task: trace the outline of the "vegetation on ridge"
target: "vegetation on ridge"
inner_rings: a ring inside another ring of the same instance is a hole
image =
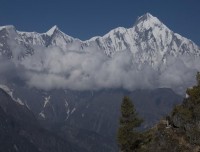
[[[137,132],[133,127],[129,132],[131,135],[133,131],[136,136],[133,135],[132,138],[128,138],[130,135],[125,139],[122,139],[127,143],[131,144],[124,148],[121,141],[118,135],[118,141],[119,147],[121,152],[179,152],[200,152],[200,72],[198,72],[196,78],[198,84],[192,87],[193,88],[188,88],[186,92],[186,97],[181,105],[175,106],[170,115],[165,118],[152,128],[142,133]],[[135,112],[134,107],[131,103],[127,109],[127,110],[130,109]],[[132,115],[132,119],[140,120],[136,115]],[[120,127],[118,132],[120,132],[122,125],[120,117]],[[123,118],[124,109],[122,108],[121,112]],[[129,98],[125,97],[122,103],[123,108],[125,98],[127,99]],[[126,137],[126,135],[122,135],[120,136]],[[136,124],[134,127],[137,127]],[[137,146],[134,145],[137,143]],[[131,148],[128,147],[133,147]]]

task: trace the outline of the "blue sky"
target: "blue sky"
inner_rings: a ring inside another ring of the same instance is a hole
[[[57,25],[62,31],[71,36],[85,40],[97,35],[103,35],[112,29],[121,26],[129,28],[133,25],[138,16],[140,16],[148,12],[157,17],[172,30],[192,40],[200,46],[200,0],[0,0],[0,26],[10,24],[15,26],[18,30],[27,31],[45,32],[54,25]]]

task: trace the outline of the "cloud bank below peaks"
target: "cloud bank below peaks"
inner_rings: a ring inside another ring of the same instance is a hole
[[[127,90],[160,88],[164,87],[171,88],[179,92],[192,85],[195,83],[195,75],[198,70],[200,70],[200,58],[196,58],[189,56],[171,57],[167,57],[165,64],[159,64],[156,68],[146,63],[144,64],[138,62],[138,61],[129,50],[121,51],[116,53],[111,57],[106,56],[103,52],[96,49],[89,49],[85,51],[64,51],[57,47],[50,47],[46,48],[42,47],[37,47],[33,55],[25,58],[21,61],[15,60],[13,61],[16,71],[23,69],[23,72],[18,72],[23,80],[31,87],[47,90],[56,89],[87,90],[109,89],[122,88]],[[0,71],[4,68],[0,66]]]

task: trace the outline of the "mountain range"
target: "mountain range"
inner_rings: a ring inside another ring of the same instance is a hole
[[[40,128],[44,129],[47,135],[40,135],[45,138],[52,133],[57,136],[51,135],[52,140],[58,141],[58,147],[65,142],[72,146],[67,148],[73,149],[74,145],[79,145],[76,151],[87,151],[106,152],[117,151],[116,139],[116,131],[118,127],[118,120],[120,113],[120,106],[121,100],[124,95],[128,95],[132,98],[138,112],[145,120],[141,129],[145,129],[154,125],[159,119],[167,114],[173,106],[180,103],[184,94],[178,94],[173,90],[185,89],[193,84],[193,79],[196,71],[200,70],[200,48],[192,41],[172,31],[157,18],[148,13],[137,19],[133,27],[129,28],[119,27],[112,30],[103,36],[97,36],[85,41],[70,36],[61,31],[57,26],[53,26],[51,29],[44,33],[18,31],[14,26],[10,25],[0,27],[0,84],[0,101],[5,100],[11,101],[18,106],[24,108],[34,115],[34,124],[37,124],[36,133]],[[2,120],[8,115],[12,115],[12,111],[5,112],[4,102],[0,102],[0,112],[3,113]],[[41,146],[37,143],[31,144],[32,135],[24,141],[30,144],[36,149]],[[19,147],[20,143],[10,143],[16,145],[13,148]],[[13,116],[8,120],[16,121]],[[18,140],[18,134],[14,131],[15,135]],[[9,125],[5,121],[4,125]]]
[[[107,56],[113,56],[116,52],[128,50],[132,52],[133,56],[140,62],[144,63],[145,62],[151,63],[153,65],[165,60],[166,56],[171,55],[175,56],[184,55],[200,56],[200,49],[195,43],[188,39],[172,31],[157,18],[148,13],[138,18],[133,27],[129,28],[119,27],[112,30],[103,36],[96,36],[88,40],[84,41],[70,36],[61,31],[57,26],[54,26],[49,30],[45,33],[29,32],[25,32],[17,31],[14,26],[4,26],[0,27],[0,51],[1,55],[5,55],[9,57],[13,56],[14,51],[8,42],[8,40],[12,40],[15,45],[19,45],[23,52],[19,55],[25,56],[29,54],[33,54],[35,50],[34,46],[40,46],[47,47],[55,46],[60,48],[64,51],[82,50],[86,50],[89,48],[93,48],[103,50]]]

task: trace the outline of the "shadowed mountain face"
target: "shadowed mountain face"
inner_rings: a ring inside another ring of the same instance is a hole
[[[40,152],[38,151],[47,152],[53,152],[57,151],[62,152],[67,152],[67,151],[71,152],[84,151],[84,149],[79,149],[76,145],[76,148],[74,145],[63,139],[51,132],[41,127],[41,126],[36,119],[33,113],[25,106],[23,106],[19,104],[12,100],[12,99],[7,93],[0,89],[0,144],[1,142],[0,151],[9,152],[16,152],[20,151],[27,152]]]
[[[139,90],[131,92],[121,90],[84,91],[84,92],[77,91],[63,90],[41,91],[43,90],[32,89],[25,87],[21,87],[17,86],[17,88],[13,88],[13,98],[19,97],[18,98],[23,101],[27,101],[24,103],[32,110],[36,117],[45,128],[52,131],[57,134],[62,138],[67,139],[73,143],[89,151],[100,151],[104,148],[104,151],[116,151],[117,147],[115,139],[119,121],[120,109],[121,101],[124,95],[130,96],[133,101],[140,116],[145,120],[142,126],[143,130],[152,126],[162,118],[168,114],[173,106],[179,103],[183,98],[176,94],[171,89]]]

